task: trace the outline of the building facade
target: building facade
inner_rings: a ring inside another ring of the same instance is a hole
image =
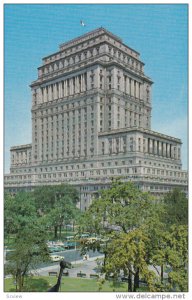
[[[121,39],[103,28],[99,28],[82,36],[60,45],[59,51],[44,58],[42,64],[38,69],[38,79],[31,83],[32,97],[32,144],[11,147],[11,161],[10,174],[5,174],[5,189],[14,192],[23,188],[32,189],[36,186],[50,184],[70,183],[76,186],[80,192],[80,206],[83,211],[88,207],[93,197],[100,189],[108,188],[113,178],[119,177],[125,181],[133,181],[142,191],[149,191],[157,195],[167,192],[177,186],[183,188],[187,193],[187,171],[182,171],[181,154],[181,140],[151,130],[151,92],[152,80],[144,74],[144,64],[140,59],[140,54],[123,43]]]

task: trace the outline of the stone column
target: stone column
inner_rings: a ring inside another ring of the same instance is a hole
[[[142,84],[140,84],[140,99],[143,100],[144,99],[144,95],[142,94],[144,94],[143,89],[144,89],[144,85]]]
[[[49,89],[47,85],[44,89],[45,102],[48,102],[48,99]]]
[[[119,139],[119,152],[123,153],[123,139],[121,136]]]
[[[67,89],[67,80],[65,80],[64,83],[64,92],[65,98],[68,94]]]
[[[87,73],[88,72],[84,73],[84,80],[85,86],[84,87],[86,92],[87,90]]]
[[[70,79],[67,79],[67,96],[71,95],[70,94]]]
[[[83,80],[83,92],[86,91],[85,82],[85,72],[82,76]]]
[[[124,75],[124,93],[127,93],[127,76]]]
[[[75,78],[75,85],[76,93],[79,93],[79,79],[77,75]]]
[[[79,83],[79,91],[81,94],[82,90],[82,75],[79,75],[80,82]]]
[[[65,80],[63,80],[63,97],[65,97],[65,96],[66,90],[65,92],[66,88]]]
[[[153,140],[151,139],[149,139],[149,153],[151,153],[152,155],[153,151]]]
[[[107,138],[104,142],[104,154],[108,154],[109,152],[109,143]]]
[[[38,105],[39,104],[43,102],[42,97],[42,88],[40,88],[38,89],[37,100]]]
[[[154,140],[154,154],[157,155],[157,140]]]
[[[171,143],[170,148],[171,159],[172,158],[174,158],[174,147]]]
[[[51,101],[56,99],[56,84],[51,84],[50,94],[51,96],[50,101],[51,99]]]
[[[167,144],[167,157],[170,157],[170,144]]]
[[[78,92],[79,94],[81,90],[80,89],[80,75],[78,75],[77,82],[78,82],[77,87],[78,85]]]
[[[131,79],[131,96],[134,96],[134,80]]]
[[[22,159],[22,152],[19,152],[19,162],[21,165]]]
[[[81,74],[81,92],[85,91],[84,90],[84,74]]]
[[[52,98],[55,100],[57,97],[57,88],[56,84],[53,84],[53,94]]]
[[[126,82],[126,93],[129,94],[130,94],[130,81],[129,83],[130,79],[131,78],[127,77]]]
[[[166,157],[166,144],[167,143],[163,142],[163,156]]]
[[[130,150],[129,145],[129,136],[127,134],[125,143],[126,147],[126,153],[129,152],[129,148]]]
[[[85,88],[85,72],[82,76],[83,82],[83,91],[84,93],[86,89]]]
[[[158,152],[161,157],[162,154],[162,145],[161,141],[159,141]]]
[[[139,84],[136,80],[136,96],[135,94],[136,98],[139,98]]]
[[[44,88],[42,86],[41,91],[41,96],[42,94],[41,98],[42,100],[41,101],[43,104],[44,100]]]
[[[164,156],[163,152],[165,151],[163,150],[164,148],[163,149],[164,145],[163,147],[164,143],[162,141],[161,144],[161,156]]]
[[[65,81],[63,79],[62,84],[62,98],[66,97],[65,96]]]
[[[58,97],[59,99],[63,96],[61,95],[62,93],[62,82],[58,82]]]
[[[49,91],[48,86],[44,88],[45,96],[45,102],[48,102],[48,95]]]
[[[48,87],[48,101],[51,101],[52,99],[52,87],[50,84]]]
[[[62,82],[62,97],[64,97],[64,79]]]
[[[116,141],[114,137],[112,140],[112,153],[116,153]]]
[[[73,93],[73,80],[71,77],[69,80],[69,94],[72,95]]]

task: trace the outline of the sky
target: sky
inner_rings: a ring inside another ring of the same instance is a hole
[[[151,78],[154,82],[152,89],[152,120],[151,129],[169,135],[182,139],[182,155],[183,169],[187,169],[188,165],[188,10],[187,4],[104,4],[68,4],[30,4],[5,4],[4,9],[4,170],[8,174],[10,165],[10,146],[31,143],[31,91],[29,86],[31,82],[37,79],[37,68],[42,64],[42,58],[57,51],[60,44],[102,26],[121,38],[125,44],[139,52],[142,60],[145,64],[145,74]],[[84,20],[86,27],[80,26],[80,20]]]

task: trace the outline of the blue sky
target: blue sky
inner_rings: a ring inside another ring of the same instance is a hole
[[[60,44],[71,39],[102,26],[122,38],[125,44],[140,52],[142,60],[145,64],[145,73],[154,80],[153,90],[152,129],[176,137],[181,138],[183,142],[182,151],[183,169],[187,168],[188,109],[188,35],[187,4],[177,5],[125,4],[121,5],[109,4],[104,5],[98,4],[93,5],[81,4],[71,5],[60,4],[44,5],[34,4],[28,5],[20,4],[6,4],[4,8],[4,132],[4,148],[5,172],[9,172],[9,148],[14,145],[31,143],[31,100],[30,83],[37,78],[37,67],[41,65],[41,58],[57,51]],[[88,24],[85,28],[80,26],[81,18]]]

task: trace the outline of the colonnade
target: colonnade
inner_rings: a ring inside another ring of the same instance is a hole
[[[87,90],[87,73],[83,73],[83,74],[64,80],[46,86],[41,88],[40,99],[40,103],[54,100],[72,95],[79,93],[84,92]]]
[[[142,98],[142,94],[141,83],[128,77],[129,76],[124,76],[124,91],[125,93],[140,99]]]
[[[164,142],[160,141],[150,138],[146,139],[147,145],[142,143],[138,143],[138,139],[135,139],[129,140],[129,137],[125,137],[121,136],[123,137],[116,137],[109,139],[105,139],[105,141],[102,141],[102,146],[101,146],[103,155],[104,154],[115,153],[123,153],[127,151],[135,151],[139,151],[164,157],[176,159],[180,159],[180,147],[176,145],[174,145],[168,142]],[[144,148],[144,144],[145,146],[145,151]]]
[[[164,142],[149,138],[148,139],[148,153],[149,153],[153,154],[158,155],[169,158],[174,158],[178,159],[179,157],[179,152],[178,148],[174,145],[167,142]]]

